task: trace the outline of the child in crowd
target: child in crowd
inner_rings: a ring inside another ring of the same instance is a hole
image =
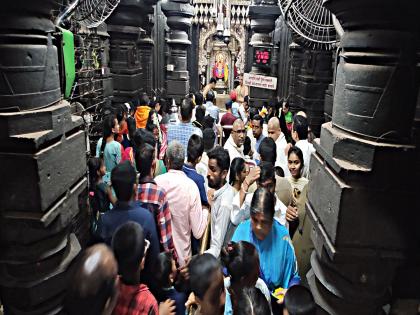
[[[137,167],[135,166],[134,155],[134,149],[135,147],[134,136],[136,129],[136,124],[134,119],[127,119],[128,135],[126,139],[127,139],[126,146],[124,152],[122,156],[122,161],[123,161],[129,160],[133,167]]]
[[[224,283],[227,290],[226,295],[225,310],[225,314],[232,314],[232,311],[238,307],[238,298],[242,289],[255,287],[261,290],[267,301],[267,305],[271,302],[270,293],[266,285],[263,280],[259,278],[260,269],[259,256],[257,251],[254,245],[245,241],[241,241],[237,243],[229,243],[226,247],[222,249],[221,256],[221,260],[227,271],[229,277],[225,278]]]
[[[272,315],[271,309],[269,304],[265,298],[263,293],[259,289],[246,287],[241,290],[238,296],[236,306],[233,312],[234,315],[250,315],[248,314],[257,315]]]
[[[287,290],[285,295],[284,302],[283,315],[316,315],[316,305],[314,299],[310,290],[305,287],[301,285],[296,285]]]
[[[192,292],[199,307],[199,311],[201,315],[220,315],[224,314],[225,296],[224,277],[223,279],[222,267],[219,261],[211,254],[205,252],[205,254],[194,256],[189,264],[190,286]]]
[[[131,221],[122,225],[116,230],[112,240],[112,246],[115,257],[118,263],[118,272],[120,276],[119,287],[119,295],[116,307],[113,312],[114,315],[143,315],[174,314],[175,305],[173,301],[167,300],[158,307],[157,301],[146,285],[140,282],[142,270],[144,269],[145,259],[150,243],[144,236],[143,229],[140,224]]]
[[[119,126],[117,118],[113,115],[109,115],[104,118],[103,123],[103,137],[99,139],[96,148],[96,156],[104,160],[106,169],[106,172],[103,179],[105,183],[110,184],[110,175],[113,168],[120,163],[122,155],[122,145],[118,142],[114,140],[114,135],[119,133]]]
[[[175,261],[172,254],[169,252],[161,252],[158,257],[158,271],[157,277],[161,291],[158,301],[165,301],[169,299],[175,301],[176,309],[176,315],[185,315],[185,303],[187,299],[185,293],[177,291],[174,285],[178,275],[178,272]]]
[[[99,218],[100,213],[103,213],[109,210],[111,203],[115,205],[115,197],[113,196],[111,188],[103,181],[103,177],[106,172],[104,160],[96,157],[90,158],[88,163],[89,171],[89,198],[90,204],[92,211],[92,223],[91,227],[93,232],[95,232],[97,227],[97,222]]]

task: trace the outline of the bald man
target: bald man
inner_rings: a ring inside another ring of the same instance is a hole
[[[117,279],[118,268],[117,263],[112,251],[105,244],[98,244],[86,249],[81,255],[73,268],[68,289],[66,293],[65,302],[65,309],[68,315],[88,315],[106,315],[111,314],[115,306],[118,295],[118,277]]]
[[[287,162],[287,158],[285,152],[287,144],[284,133],[281,131],[279,118],[273,116],[268,123],[268,136],[274,140],[276,144],[277,156],[275,166],[280,166],[283,170],[286,177],[290,175],[288,168]]]
[[[240,119],[236,119],[233,124],[232,126],[232,130],[230,135],[224,146],[224,149],[228,150],[231,163],[234,158],[239,157],[244,158],[243,148],[243,144],[245,139],[246,133],[244,122]]]

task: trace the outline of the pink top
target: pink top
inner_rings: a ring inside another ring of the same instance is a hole
[[[187,177],[183,171],[173,170],[169,170],[169,172],[155,178],[156,183],[165,190],[172,218],[172,231],[175,249],[179,259],[180,266],[183,266],[186,258],[191,256],[191,231],[196,239],[201,238],[207,225],[209,213],[207,209],[202,209],[200,196],[198,188],[194,181]]]

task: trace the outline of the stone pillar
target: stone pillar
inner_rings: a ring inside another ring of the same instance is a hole
[[[293,113],[301,110],[298,104],[296,95],[297,93],[297,78],[300,73],[302,65],[303,59],[303,50],[301,46],[294,42],[292,42],[289,47],[290,51],[290,62],[289,85],[289,89],[288,97],[290,109]]]
[[[143,1],[135,0],[122,0],[112,14],[107,20],[108,30],[110,34],[110,67],[113,78],[113,89],[114,87],[113,100],[113,104],[120,104],[135,99],[144,89],[144,83],[142,82],[143,70],[139,54],[139,50],[137,43],[146,32],[141,28],[146,18],[144,14]]]
[[[380,11],[375,0],[329,0],[324,3],[342,23],[345,33],[341,40],[334,94],[332,122],[323,125],[320,138],[315,141],[316,152],[312,157],[310,168],[311,178],[308,194],[307,212],[314,226],[312,237],[315,248],[311,261],[312,268],[307,277],[317,303],[330,314],[382,314],[381,305],[390,302],[389,290],[394,280],[397,268],[419,253],[419,242],[418,179],[415,175],[416,155],[415,142],[411,136],[419,84],[418,79],[416,45],[418,39],[419,3],[415,1],[401,1],[396,11],[393,0],[381,1]],[[415,278],[406,277],[404,287],[413,288],[412,282]]]
[[[86,136],[81,127],[83,122],[81,117],[72,116],[70,105],[62,99],[59,71],[58,48],[54,39],[55,28],[51,21],[51,11],[60,9],[57,1],[36,0],[32,1],[19,0],[3,1],[0,13],[0,61],[0,175],[2,183],[0,193],[0,299],[4,306],[5,314],[59,314],[62,309],[62,302],[67,284],[69,266],[80,251],[80,245],[72,230],[72,223],[79,215],[87,213],[86,145]]]
[[[320,133],[321,125],[324,121],[324,103],[325,91],[332,80],[332,70],[331,66],[332,60],[332,53],[329,51],[305,50],[301,66],[300,73],[297,77],[297,91],[295,99],[299,108],[307,114],[309,125],[316,136],[319,137]]]
[[[252,35],[250,40],[248,53],[252,56],[252,64],[251,73],[268,76],[276,76],[277,70],[277,55],[275,52],[276,48],[273,43],[271,34],[275,28],[275,22],[281,13],[279,6],[276,1],[266,1],[262,4],[256,4],[262,1],[253,1],[249,7],[249,12],[250,24]],[[250,87],[249,92],[251,99],[251,104],[255,106],[262,106],[263,102],[272,100],[277,90],[272,90]],[[255,58],[255,54],[258,49],[268,51],[270,55],[270,61],[267,65],[261,64],[254,63]]]
[[[189,30],[192,24],[191,20],[194,15],[194,7],[190,5],[189,0],[169,0],[166,2],[162,3],[161,7],[163,12],[167,18],[167,24],[170,29],[166,42],[169,47],[169,51],[167,56],[166,71],[166,88],[168,97],[174,98],[178,104],[189,91],[189,74],[187,68],[187,48],[191,43],[188,36]]]
[[[143,7],[143,13],[145,17],[143,21],[142,27],[145,31],[141,37],[137,42],[139,58],[142,68],[142,73],[143,91],[151,97],[152,93],[154,79],[153,62],[153,51],[155,43],[152,38],[152,31],[154,24],[154,9],[153,5],[155,5],[157,1],[155,0],[150,0],[146,2]]]

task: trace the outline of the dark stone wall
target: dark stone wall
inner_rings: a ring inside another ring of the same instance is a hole
[[[327,7],[339,18],[346,33],[341,39],[334,90],[332,121],[322,126],[320,139],[315,140],[316,153],[312,156],[310,168],[311,181],[309,185],[306,211],[313,225],[312,238],[315,248],[311,261],[312,270],[306,275],[317,303],[330,314],[382,314],[382,305],[392,302],[389,293],[395,294],[394,298],[398,298],[398,290],[389,291],[404,266],[411,266],[410,276],[402,277],[407,297],[407,291],[418,298],[418,261],[420,233],[417,227],[420,217],[418,203],[419,188],[415,174],[418,163],[418,138],[414,137],[412,128],[415,115],[419,84],[418,59],[417,51],[419,2],[401,1],[399,10],[395,10],[394,1],[381,1],[381,10],[377,9],[375,0],[355,0],[351,2],[340,0],[326,1]],[[399,170],[400,165],[407,165],[409,171]]]
[[[4,2],[0,15],[0,57],[2,65],[0,72],[0,154],[0,175],[2,182],[0,193],[0,296],[6,314],[59,314],[62,310],[62,303],[68,279],[67,270],[82,248],[73,231],[72,222],[78,217],[87,215],[86,140],[82,118],[71,115],[70,103],[63,101],[60,86],[59,65],[57,41],[53,38],[55,29],[51,21],[51,10],[58,10],[57,1],[31,1],[16,0]],[[81,235],[85,232],[78,230]]]

